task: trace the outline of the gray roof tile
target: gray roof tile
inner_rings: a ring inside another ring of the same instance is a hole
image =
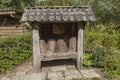
[[[40,22],[44,21],[42,22],[48,21],[52,22],[57,21],[95,21],[95,19],[92,9],[89,7],[78,7],[70,6],[68,7],[37,7],[27,8],[25,9],[21,19],[22,22],[26,21],[35,22]]]

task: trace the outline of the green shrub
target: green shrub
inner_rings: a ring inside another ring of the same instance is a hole
[[[120,63],[119,65],[120,61],[120,52],[118,51],[114,52],[105,48],[101,47],[96,47],[94,51],[93,50],[93,54],[90,53],[88,54],[85,53],[84,56],[84,65],[90,67],[88,66],[93,66],[101,68],[105,69],[104,70],[105,76],[108,80],[113,79],[118,79],[119,80],[120,78]]]
[[[3,73],[7,70],[12,70],[15,66],[19,65],[25,61],[29,59],[31,59],[31,54],[32,56],[31,52],[32,48],[31,50],[31,34],[25,34],[23,35],[17,35],[6,37],[0,38],[0,73]]]
[[[84,66],[88,66],[87,67],[95,65],[94,64],[92,60],[93,56],[93,54],[91,53],[85,53],[83,57],[84,57],[83,60],[83,62]]]
[[[89,50],[92,54],[92,58],[91,58],[89,54],[85,55],[87,54],[84,54],[84,65],[85,65],[89,66],[89,62],[91,62],[91,60],[92,60],[93,66],[100,67],[101,67],[105,70],[105,74],[107,78],[109,78],[108,80],[112,79],[113,78],[120,78],[120,63],[119,65],[120,61],[119,63],[120,59],[120,44],[119,46],[120,42],[120,30],[115,30],[113,26],[113,28],[108,27],[108,28],[105,29],[107,30],[101,31],[98,29],[97,31],[95,28],[91,27],[89,28],[88,26],[85,30],[85,39],[84,43],[85,47],[85,50]],[[115,50],[119,51],[115,53],[112,51],[117,51]]]
[[[84,44],[86,49],[88,49],[92,51],[94,48],[95,47],[102,44],[103,36],[102,34],[97,32],[93,29],[90,30],[86,29],[85,32],[85,39]]]
[[[120,52],[113,52],[110,54],[106,55],[106,57],[104,57],[103,66],[105,70],[105,76],[109,79],[120,79]]]
[[[96,47],[93,52],[93,60],[92,58],[94,65],[93,66],[99,67],[103,67],[104,56],[105,58],[106,56],[107,55],[111,53],[108,49],[107,49],[103,47],[99,47],[101,46],[97,47]]]
[[[85,47],[86,49],[90,49],[91,51],[97,46],[101,45],[108,48],[112,50],[120,49],[120,44],[119,46],[120,42],[120,35],[119,31],[115,31],[113,28],[113,30],[111,29],[107,29],[109,30],[105,32],[101,32],[97,31],[93,28],[89,29],[90,28],[86,28],[85,33],[85,43],[84,41]]]
[[[119,44],[118,46],[119,40],[119,34],[117,33],[111,34],[105,33],[107,34],[104,34],[102,42],[102,45],[112,50],[120,49],[119,48]]]

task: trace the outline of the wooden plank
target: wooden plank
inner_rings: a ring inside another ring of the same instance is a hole
[[[0,29],[11,29],[9,30],[14,29],[12,30],[17,29],[22,29],[22,27],[18,27],[8,26],[0,26]]]
[[[24,33],[0,33],[0,36],[4,36],[13,35],[22,35]]]
[[[84,33],[83,35],[84,26],[82,22],[78,22],[78,36],[77,49],[78,53],[77,62],[77,67],[79,71],[83,66],[83,41]]]
[[[33,44],[33,62],[34,68],[36,72],[40,71],[41,63],[40,55],[41,57],[40,51],[39,38],[39,29],[37,24],[33,24],[32,26],[33,26],[32,34]]]
[[[0,33],[22,33],[24,31],[22,30],[0,30]]]
[[[16,34],[14,35],[19,34],[24,34],[20,32],[18,33],[0,33],[0,35],[13,35]]]
[[[50,61],[55,60],[68,59],[76,59],[77,57],[77,52],[68,52],[64,53],[45,53],[41,56],[44,56],[42,57],[42,61]]]

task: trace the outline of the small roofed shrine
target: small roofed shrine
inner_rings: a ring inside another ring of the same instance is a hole
[[[42,65],[41,64],[42,61],[48,61],[66,59],[75,59],[76,61],[77,69],[79,70],[82,68],[83,64],[84,45],[84,31],[85,25],[87,21],[94,21],[96,20],[94,16],[94,14],[91,8],[89,7],[70,6],[56,6],[52,7],[48,6],[43,7],[41,6],[42,7],[37,7],[25,8],[21,19],[21,23],[27,22],[29,23],[31,28],[32,28],[32,33],[33,57],[33,61],[34,69],[37,71],[41,70]]]

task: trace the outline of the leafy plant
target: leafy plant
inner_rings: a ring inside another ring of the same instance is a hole
[[[105,74],[108,79],[120,79],[120,63],[119,65],[120,57],[120,52],[113,52],[110,54],[106,55],[106,57],[104,57],[103,66],[105,70]]]
[[[105,58],[107,54],[110,54],[110,51],[108,49],[100,47],[96,47],[94,51],[93,52],[93,60],[94,66],[99,67],[103,67],[103,64],[104,56]]]
[[[93,60],[92,62],[93,54],[91,53],[85,53],[83,57],[84,57],[83,62],[84,65],[88,67],[94,65]]]
[[[32,57],[31,54],[32,56],[31,51],[32,50],[31,47],[32,49],[31,44],[31,34],[26,34],[22,35],[19,35],[9,36],[2,38],[0,38],[0,73],[3,73],[7,70],[13,70],[11,69],[15,68],[15,66],[19,65],[29,59],[29,61]]]
[[[105,30],[107,31],[102,32],[98,30],[96,32],[96,29],[92,27],[93,28],[89,28],[90,26],[91,25],[87,25],[88,28],[85,29],[85,43],[84,41],[85,48],[90,50],[93,51],[96,46],[98,46],[102,45],[103,47],[107,47],[108,49],[113,50],[120,49],[120,44],[119,46],[120,40],[120,34],[118,33],[120,33],[118,29],[118,31],[113,28],[111,29],[112,28]]]
[[[85,48],[87,51],[88,49],[91,54],[92,52],[92,58],[88,58],[90,57],[88,55],[90,54],[88,54],[86,55],[85,53],[84,58],[84,65],[87,64],[85,65],[89,66],[87,62],[91,61],[92,59],[93,65],[93,66],[102,68],[106,71],[104,71],[106,76],[108,79],[108,80],[113,79],[117,79],[115,78],[119,79],[120,77],[120,67],[119,63],[120,59],[120,33],[119,35],[120,31],[119,30],[115,30],[113,26],[113,29],[111,26],[111,28],[109,27],[105,29],[107,30],[101,31],[98,29],[96,32],[96,29],[92,27],[87,27],[85,30],[85,44],[84,42]]]

